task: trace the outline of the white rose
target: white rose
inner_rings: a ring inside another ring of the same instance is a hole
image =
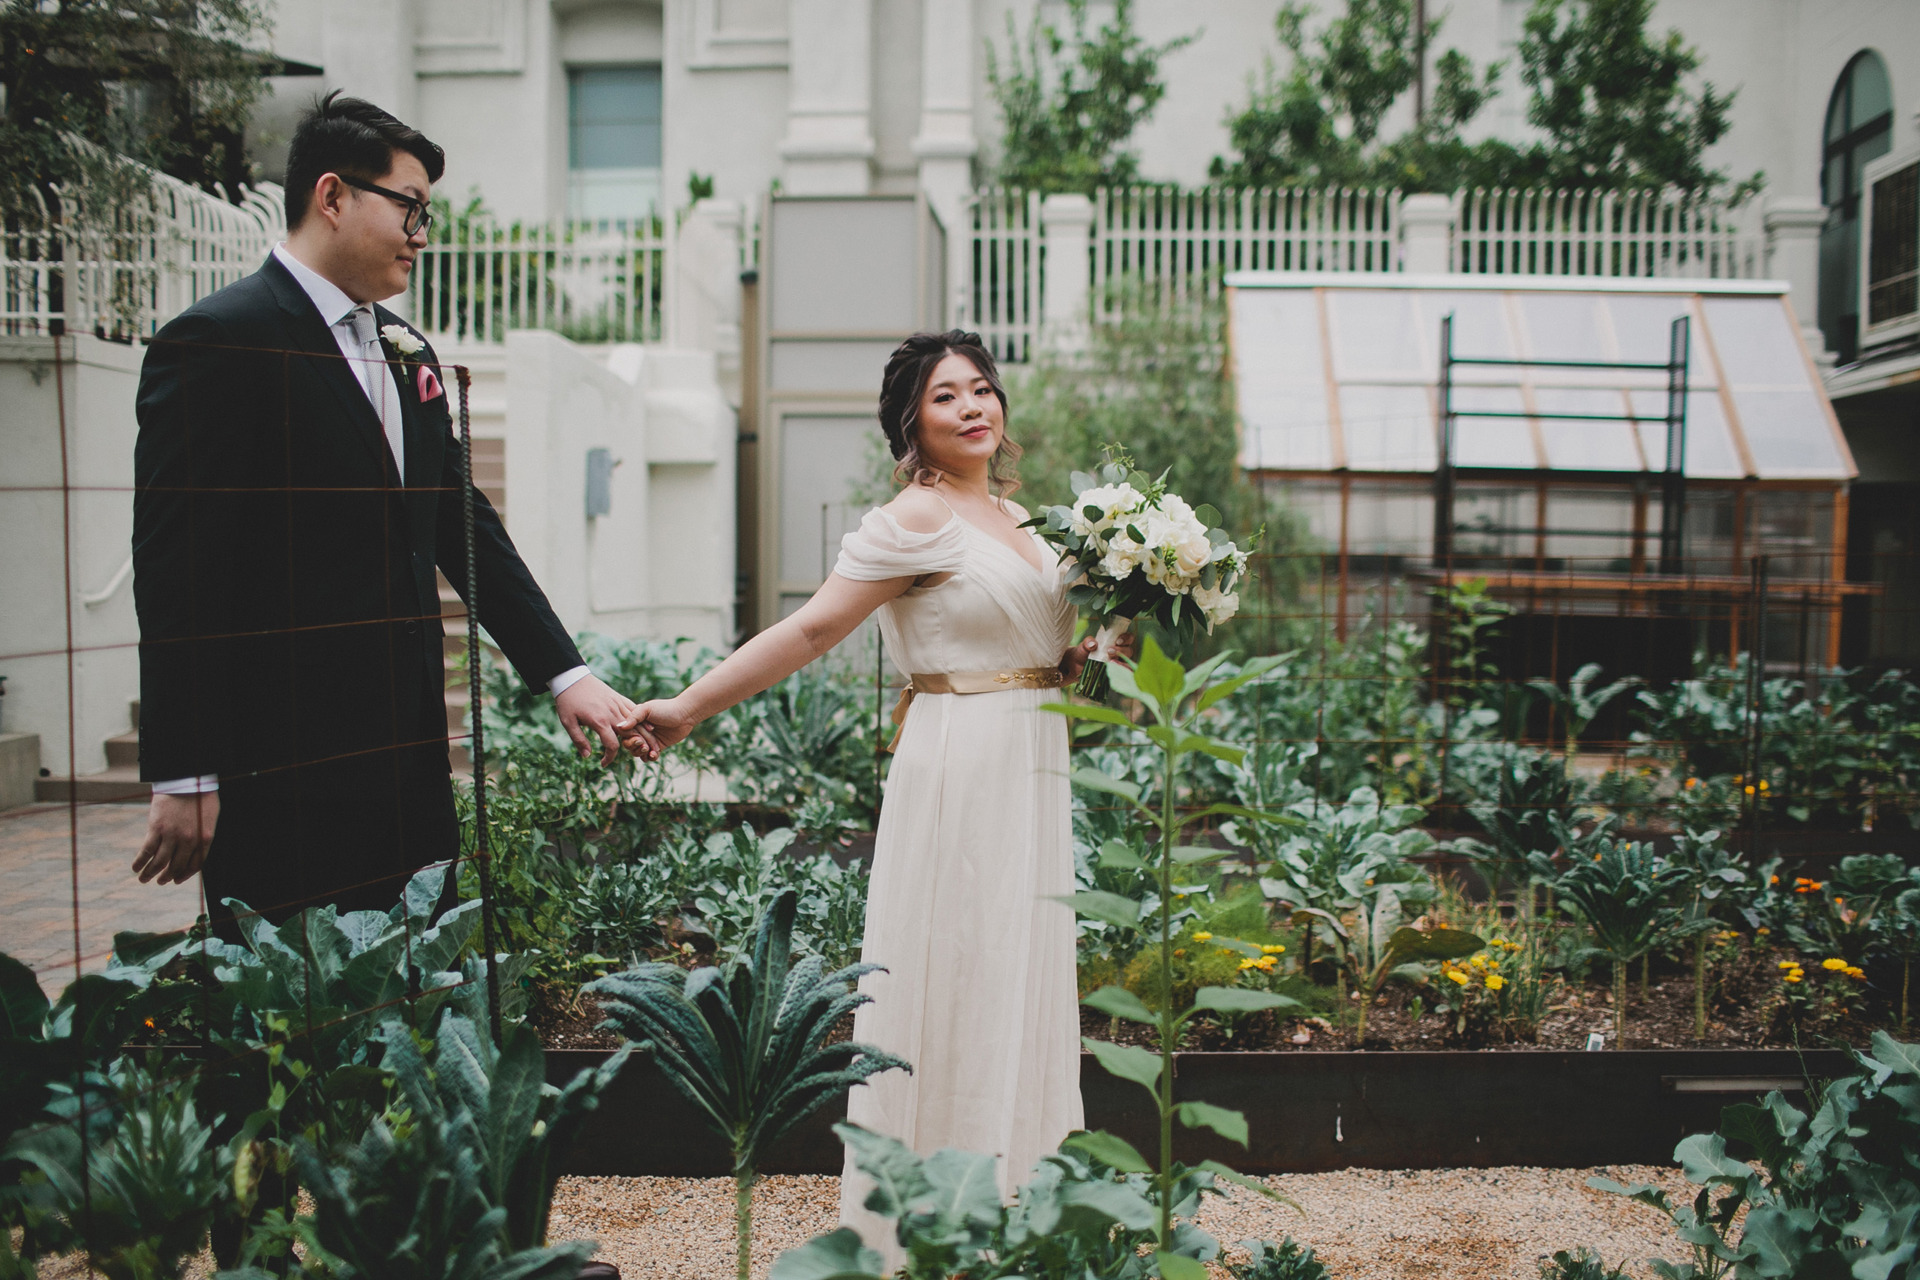
[[[1083,537],[1099,533],[1113,526],[1121,515],[1131,512],[1142,504],[1144,497],[1128,484],[1090,487],[1077,496],[1072,503],[1072,530]],[[1087,515],[1089,509],[1096,511],[1095,515]]]
[[[380,331],[382,336],[392,348],[403,356],[416,354],[424,349],[424,341],[402,324],[390,324],[382,327]]]
[[[1203,613],[1207,620],[1209,632],[1216,625],[1229,619],[1237,613],[1239,606],[1239,595],[1234,592],[1225,592],[1216,587],[1197,586],[1192,592],[1192,601]]]

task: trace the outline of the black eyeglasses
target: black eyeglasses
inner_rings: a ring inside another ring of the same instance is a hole
[[[427,203],[411,196],[345,175],[337,175],[342,182],[357,189],[384,196],[405,206],[407,210],[403,224],[403,230],[406,235],[411,236],[430,229],[433,224],[433,215]]]

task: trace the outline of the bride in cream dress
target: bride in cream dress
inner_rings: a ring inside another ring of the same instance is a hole
[[[1006,398],[991,357],[974,334],[916,334],[893,353],[884,376],[879,415],[904,488],[845,537],[835,571],[802,609],[759,634],[675,698],[646,703],[622,729],[667,746],[684,738],[696,724],[825,654],[876,609],[888,657],[911,680],[878,821],[862,959],[885,967],[861,983],[874,1000],[856,1013],[855,1039],[906,1058],[914,1072],[886,1072],[849,1095],[848,1119],[927,1154],[947,1146],[997,1155],[1002,1193],[1022,1183],[1036,1161],[1083,1124],[1073,915],[1057,898],[1073,892],[1067,722],[1040,708],[1076,676],[1090,644],[1069,648],[1074,620],[1054,555],[1037,536],[1019,527],[1027,513],[1005,498],[1018,448],[1005,438]],[[868,1185],[848,1163],[842,1184],[842,1216],[890,1259],[898,1256],[887,1226],[861,1208]]]

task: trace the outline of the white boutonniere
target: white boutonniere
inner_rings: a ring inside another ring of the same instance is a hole
[[[424,349],[424,341],[402,324],[389,324],[382,327],[380,331],[382,336],[393,349],[403,356],[410,356],[418,353]]]

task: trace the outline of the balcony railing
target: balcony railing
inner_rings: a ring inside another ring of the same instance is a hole
[[[1559,190],[1470,191],[1452,197],[1410,196],[1396,190],[1202,188],[1134,187],[1099,190],[1089,198],[990,188],[979,191],[972,205],[970,276],[962,282],[960,323],[979,329],[1002,360],[1026,361],[1043,325],[1217,295],[1227,271],[1449,271],[1487,274],[1755,278],[1767,271],[1768,244],[1757,201],[1738,207],[1673,191],[1614,193]],[[1087,255],[1084,273],[1049,254]],[[1407,217],[1413,201],[1428,201],[1419,220]],[[1049,288],[1071,290],[1077,297],[1048,297]]]

